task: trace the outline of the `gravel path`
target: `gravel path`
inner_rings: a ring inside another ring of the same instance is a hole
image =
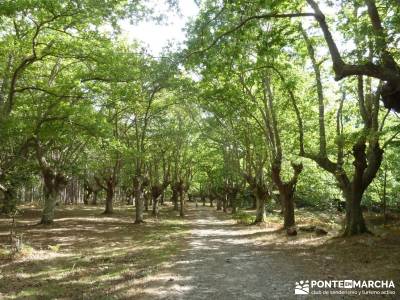
[[[268,234],[267,230],[254,226],[237,225],[224,214],[208,207],[200,207],[196,209],[189,209],[187,218],[191,228],[191,234],[188,238],[189,247],[178,256],[177,260],[153,277],[149,278],[143,289],[142,299],[216,299],[220,300],[245,299],[299,299],[294,294],[295,281],[313,277],[312,274],[304,273],[303,262],[293,264],[294,259],[274,248],[269,249],[256,244],[252,238],[261,234]]]

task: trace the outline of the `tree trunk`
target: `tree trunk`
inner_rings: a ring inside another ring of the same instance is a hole
[[[236,214],[237,212],[238,202],[237,204],[236,194],[234,197],[232,194],[231,202],[230,200],[232,209],[232,214]]]
[[[291,189],[293,187],[289,186],[285,186],[283,187],[285,188],[280,191],[281,202],[283,205],[284,226],[285,230],[291,228],[295,226],[294,202],[293,198],[294,194]]]
[[[275,184],[278,188],[283,211],[284,221],[284,227],[286,230],[288,235],[296,235],[297,233],[296,229],[294,228],[295,224],[294,205],[294,199],[295,189],[297,184],[298,178],[303,169],[303,164],[298,164],[292,163],[292,167],[294,172],[291,180],[287,182],[284,182],[281,177],[281,162],[278,158],[273,164],[272,169],[272,178]]]
[[[134,191],[135,197],[135,206],[136,210],[135,214],[136,214],[135,224],[139,224],[144,222],[143,217],[144,206],[140,185],[136,186]]]
[[[152,206],[152,215],[154,216],[158,216],[159,212],[158,203],[158,197],[153,198],[155,197],[153,197]]]
[[[235,214],[237,212],[237,208],[238,204],[237,197],[238,190],[237,189],[233,189],[229,195],[229,199],[230,205],[232,208],[232,214]]]
[[[53,223],[54,217],[54,211],[56,206],[57,198],[60,190],[65,187],[67,182],[64,176],[61,173],[55,174],[51,168],[45,167],[41,170],[44,184],[44,208],[42,214],[42,218],[39,224],[49,224]]]
[[[251,210],[252,209],[257,209],[257,199],[255,195],[253,193],[251,196],[252,204]]]
[[[214,203],[213,203],[215,198],[213,197],[215,196],[210,195],[209,198],[210,203],[210,207],[214,207]]]
[[[160,205],[164,205],[165,194],[165,190],[164,190],[161,195],[160,201]]]
[[[185,215],[185,208],[184,193],[182,189],[180,192],[179,190],[180,206],[180,217],[184,217]]]
[[[265,205],[266,201],[265,197],[260,197],[256,195],[255,194],[256,204],[256,218],[254,222],[255,223],[264,223],[266,220],[266,216]]]
[[[144,207],[146,212],[148,211],[149,207],[149,198],[148,193],[145,192],[144,195]]]
[[[45,200],[44,204],[44,208],[42,213],[42,217],[40,223],[41,224],[46,224],[44,225],[52,224],[54,220],[54,213],[56,205],[57,197],[57,192],[53,189],[55,188],[51,188],[51,190],[47,190],[47,187],[45,192],[44,193]]]
[[[9,188],[6,188],[1,185],[0,186],[0,190],[3,194],[3,196],[4,197],[0,198],[0,212],[6,214],[8,214],[12,212],[16,209],[15,193],[13,189],[14,188],[7,187]]]
[[[370,233],[366,226],[361,207],[361,203],[363,192],[361,187],[356,187],[353,182],[353,189],[344,193],[346,200],[346,213],[345,228],[343,236],[351,236],[360,234],[365,233]]]
[[[177,211],[179,210],[178,205],[178,193],[177,189],[173,188],[172,191],[172,197],[171,199],[174,205],[174,210]]]
[[[113,201],[115,188],[112,182],[108,181],[107,183],[106,198],[106,205],[105,210],[103,214],[113,214]]]
[[[374,167],[373,171],[367,174],[371,183],[379,168],[382,158],[383,151],[379,147],[379,146],[372,148],[372,154],[375,154],[375,160],[370,159],[368,166],[367,161],[366,148],[365,141],[359,140],[353,147],[353,152],[354,160],[353,164],[355,168],[352,182],[346,186],[342,185],[342,190],[346,200],[346,217],[345,228],[343,236],[350,236],[365,233],[370,233],[366,226],[363,216],[361,206],[362,197],[365,190],[370,183],[366,184],[365,180],[366,171],[368,167],[372,166]]]
[[[206,199],[205,195],[201,195],[202,206],[206,206]]]
[[[85,189],[84,194],[83,201],[84,205],[88,205],[89,203],[89,199],[91,195],[93,192],[93,190],[89,189]]]

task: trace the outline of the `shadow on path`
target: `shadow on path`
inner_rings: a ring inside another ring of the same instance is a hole
[[[143,289],[142,299],[241,299],[295,299],[294,292],[295,281],[309,278],[309,274],[304,274],[301,265],[291,263],[298,258],[287,257],[287,254],[280,253],[278,248],[265,249],[265,246],[257,245],[252,237],[261,233],[266,235],[275,233],[274,229],[262,228],[255,226],[236,225],[228,216],[209,207],[200,207],[196,209],[189,207],[187,219],[192,233],[187,239],[188,247],[178,255],[177,260],[153,277],[149,277]]]

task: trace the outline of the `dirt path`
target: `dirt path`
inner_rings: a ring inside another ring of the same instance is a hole
[[[197,210],[190,209],[188,213],[188,221],[192,229],[188,241],[189,247],[179,255],[176,261],[153,277],[149,277],[147,282],[143,289],[142,299],[230,299],[297,299],[294,295],[294,287],[295,281],[307,278],[311,275],[304,272],[303,263],[307,263],[306,261],[293,264],[294,259],[282,253],[277,249],[267,249],[254,241],[254,236],[261,234],[268,234],[268,230],[257,227],[237,225],[224,214],[207,207],[199,207]]]

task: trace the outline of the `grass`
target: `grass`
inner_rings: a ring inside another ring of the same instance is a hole
[[[339,231],[341,227],[342,217],[336,213],[328,211],[311,211],[304,209],[296,209],[295,212],[296,223],[299,225],[312,225],[324,228],[328,230]],[[253,224],[255,220],[255,210],[239,210],[238,212],[232,215],[232,217],[238,224],[249,225]],[[272,212],[268,212],[266,218],[266,223],[273,227],[280,227],[283,223],[283,217],[278,210],[273,210]]]
[[[250,212],[244,211],[245,210],[239,210],[234,215],[233,213],[232,218],[237,221],[238,224],[249,225],[253,224],[255,220],[255,215]]]
[[[147,218],[145,224],[133,225],[134,209],[126,207],[117,208],[113,216],[101,216],[102,208],[90,207],[67,207],[56,212],[57,219],[53,226],[34,225],[39,219],[40,211],[33,208],[24,209],[18,222],[17,233],[24,233],[24,247],[11,261],[4,246],[0,251],[0,299],[71,299],[116,299],[133,297],[140,289],[143,279],[156,271],[165,263],[171,260],[184,246],[182,238],[187,232],[187,226],[169,207],[161,210],[160,218]],[[6,241],[8,237],[7,219],[0,219],[0,241]]]

